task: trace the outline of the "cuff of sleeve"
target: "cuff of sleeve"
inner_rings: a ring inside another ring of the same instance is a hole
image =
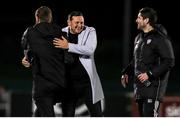
[[[68,52],[72,52],[71,51],[73,44],[69,43],[68,44],[68,50],[67,48]]]
[[[147,71],[147,75],[148,75],[150,79],[151,77],[152,79],[153,75],[152,71]]]

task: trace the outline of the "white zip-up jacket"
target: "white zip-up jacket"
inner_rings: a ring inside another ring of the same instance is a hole
[[[80,61],[84,67],[88,74],[90,79],[92,91],[92,96],[93,104],[99,101],[104,99],[104,95],[100,79],[97,72],[94,59],[94,54],[97,44],[97,39],[96,32],[95,28],[91,27],[85,26],[85,28],[78,36],[78,44],[70,43],[68,44],[69,46],[68,52],[75,53],[80,55],[79,58]],[[62,29],[63,32],[67,32],[68,34],[68,28],[70,27],[66,27]]]

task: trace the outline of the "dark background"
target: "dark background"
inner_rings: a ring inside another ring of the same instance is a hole
[[[179,31],[179,16],[178,1],[151,0],[107,0],[105,1],[85,0],[35,0],[13,1],[7,0],[0,3],[0,29],[1,27],[0,34],[0,86],[4,87],[6,91],[20,92],[31,92],[32,82],[32,78],[30,69],[27,69],[21,65],[21,61],[23,57],[23,51],[20,44],[21,37],[26,28],[34,24],[34,13],[37,8],[43,5],[45,5],[51,8],[53,12],[54,21],[63,27],[66,26],[67,15],[73,10],[79,10],[83,12],[85,19],[85,24],[96,28],[98,40],[98,45],[97,49],[95,53],[95,59],[97,67],[98,72],[101,79],[107,103],[107,109],[114,109],[120,105],[124,107],[125,103],[122,102],[125,94],[133,91],[132,82],[130,82],[130,85],[125,89],[121,86],[120,81],[120,73],[123,67],[125,67],[130,60],[132,56],[133,45],[134,38],[138,32],[136,29],[135,21],[139,10],[143,7],[148,6],[153,8],[157,11],[158,15],[158,23],[163,24],[166,28],[172,40],[172,42],[176,59],[176,64],[172,71],[169,81],[167,91],[167,95],[178,96],[180,90],[179,81],[180,74],[179,61],[178,63],[180,50],[179,45],[179,39],[178,35]],[[115,111],[107,110],[106,113],[107,116],[128,116],[125,111],[123,112],[116,112],[117,108]]]

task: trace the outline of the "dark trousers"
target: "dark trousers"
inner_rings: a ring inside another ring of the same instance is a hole
[[[69,82],[68,83],[69,92],[66,93],[71,93],[70,97],[68,98],[73,98],[66,104],[65,104],[64,108],[63,113],[66,113],[71,116],[75,116],[75,109],[77,105],[79,100],[81,100],[87,106],[89,113],[91,117],[99,117],[103,116],[103,114],[101,106],[101,101],[97,102],[98,103],[93,104],[92,95],[92,90],[91,86],[90,79],[85,69],[82,65],[78,58],[77,64],[76,62],[73,66],[72,66],[65,68],[67,69],[66,72],[67,72],[66,77]],[[68,96],[67,94],[66,96]],[[68,114],[67,112],[68,110]]]
[[[101,102],[100,101],[96,102],[98,103],[92,104],[92,102],[88,102],[86,101],[85,103],[89,111],[91,117],[102,117],[103,115],[101,106]]]
[[[155,100],[151,99],[139,99],[141,100],[137,100],[139,113],[141,117],[158,117],[158,114],[160,105],[160,101]]]
[[[37,107],[35,113],[33,115],[36,117],[54,117],[55,115],[54,109],[54,105],[61,102],[62,104],[65,103],[66,100],[69,100],[65,97],[67,97],[65,94],[66,89],[63,87],[47,80],[44,77],[40,76],[36,76],[33,83],[33,97],[36,107]]]
[[[84,103],[86,104],[86,105],[88,109],[89,113],[91,117],[102,117],[103,115],[102,109],[101,107],[101,103],[100,101],[94,104],[93,105],[92,101],[86,101],[86,99]],[[63,118],[65,116],[74,117],[75,115],[75,111],[77,103],[77,101],[73,101],[75,100],[72,101],[64,104],[62,104],[62,108],[63,116],[62,114]]]
[[[37,98],[35,101],[36,107],[37,107],[34,115],[36,116],[34,117],[55,117],[54,109],[53,104],[54,106],[53,99],[48,97],[47,98],[43,97],[40,98]]]
[[[55,117],[54,107],[54,103],[52,98],[48,97],[47,98],[43,97],[39,98],[38,97],[35,101],[36,107],[37,107],[34,114],[35,117]],[[62,116],[65,117],[73,117],[74,115],[74,107],[75,107],[73,103],[69,101],[69,97],[67,100],[61,102],[62,112],[63,113]]]
[[[102,117],[103,115],[102,109],[101,106],[101,101],[99,101],[94,104],[93,103],[92,96],[92,92],[90,82],[89,83],[86,79],[85,81],[87,81],[82,83],[79,81],[72,81],[74,82],[70,88],[69,86],[69,90],[66,93],[66,98],[62,105],[61,105],[63,116],[75,117],[73,116],[75,116],[75,112],[76,106],[77,106],[79,102],[84,103],[85,103],[85,106],[86,104],[88,110],[91,117]],[[75,82],[80,82],[81,84],[78,83],[78,84]]]

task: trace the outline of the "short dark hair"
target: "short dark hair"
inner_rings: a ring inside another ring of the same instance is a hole
[[[72,11],[68,16],[68,20],[72,20],[72,17],[75,16],[83,16],[83,13],[80,11]]]
[[[157,17],[157,13],[153,8],[145,7],[141,9],[140,8],[139,13],[141,13],[141,16],[144,18],[142,19],[149,18],[149,21],[150,25],[154,27],[154,26],[156,23],[158,18]]]
[[[40,7],[36,10],[35,15],[39,18],[41,22],[48,22],[52,20],[52,12],[50,8],[46,6],[42,6]]]

